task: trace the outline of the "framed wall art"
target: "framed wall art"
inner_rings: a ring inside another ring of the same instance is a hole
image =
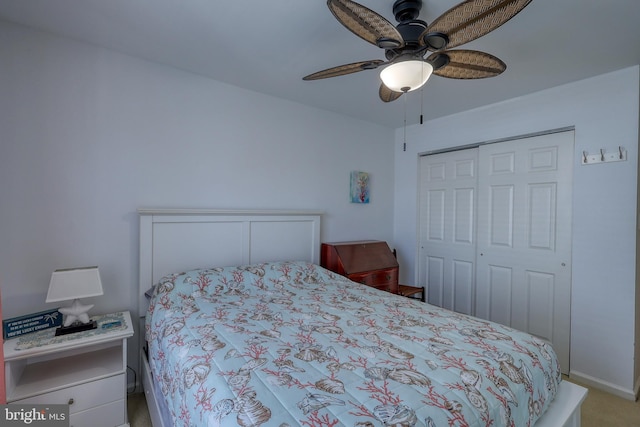
[[[353,203],[358,203],[365,204],[369,203],[370,197],[370,188],[369,175],[367,172],[357,171],[352,171],[350,177],[350,201]]]

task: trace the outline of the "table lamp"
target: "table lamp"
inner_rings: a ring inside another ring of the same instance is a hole
[[[73,300],[72,304],[67,307],[62,307],[57,310],[64,315],[63,325],[56,329],[56,336],[61,335],[94,329],[97,327],[95,320],[91,321],[87,312],[95,305],[84,305],[80,302],[80,298],[85,298],[103,295],[103,290],[98,268],[97,266],[87,267],[64,269],[57,269],[52,274],[46,299],[46,303]]]

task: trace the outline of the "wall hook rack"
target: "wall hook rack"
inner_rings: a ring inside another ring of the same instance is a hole
[[[582,165],[594,164],[606,162],[625,161],[627,160],[627,151],[623,147],[619,146],[617,151],[608,152],[603,148],[599,149],[599,154],[590,154],[586,151],[583,151],[581,161]]]

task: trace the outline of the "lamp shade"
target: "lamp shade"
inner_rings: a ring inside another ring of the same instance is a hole
[[[392,64],[384,68],[380,73],[380,77],[385,86],[389,89],[395,92],[407,92],[415,90],[424,85],[431,75],[433,71],[432,65],[427,62],[419,60],[408,60]]]
[[[47,303],[91,297],[103,295],[103,290],[98,267],[87,267],[55,270],[52,274],[46,300]]]

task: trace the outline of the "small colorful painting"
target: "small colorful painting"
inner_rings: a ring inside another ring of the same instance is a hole
[[[365,172],[357,171],[351,171],[350,190],[350,197],[352,203],[369,203],[370,194],[369,179],[369,174]]]

